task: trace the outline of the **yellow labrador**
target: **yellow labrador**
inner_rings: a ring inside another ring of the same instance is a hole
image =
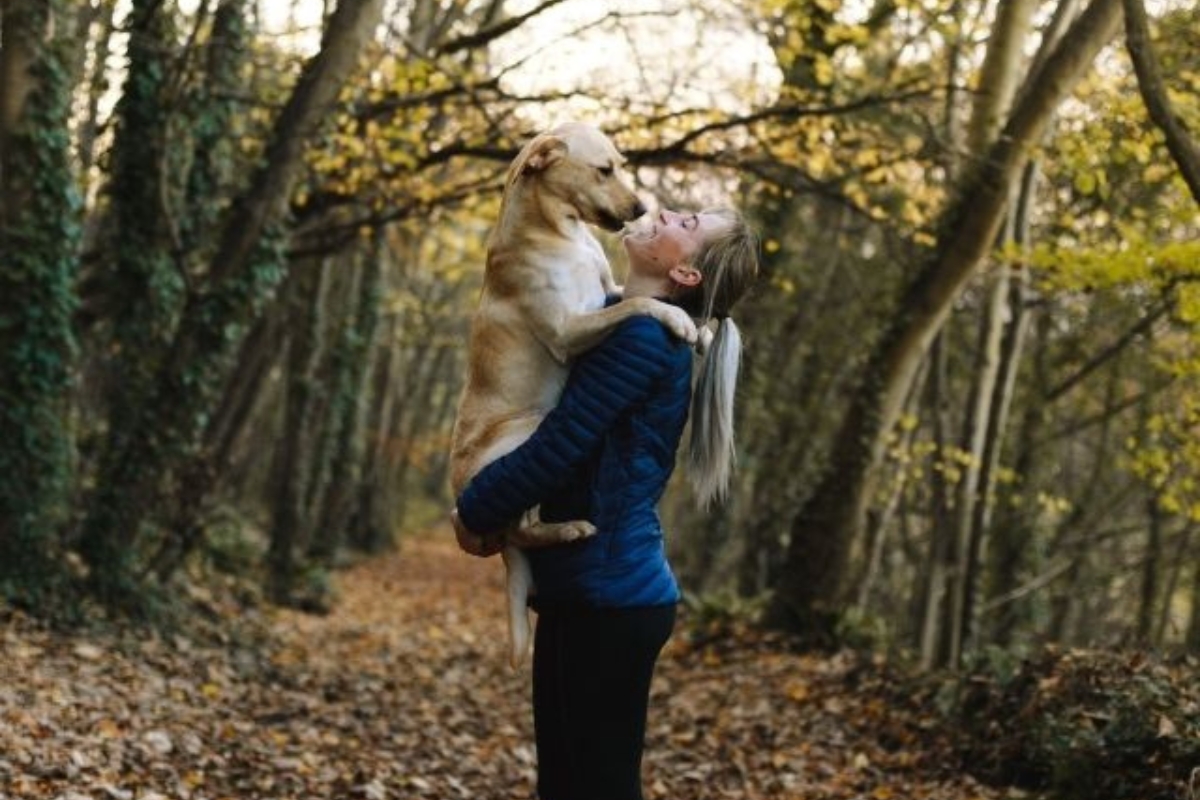
[[[508,171],[498,220],[488,239],[484,288],[472,320],[466,382],[459,404],[451,446],[451,483],[456,496],[480,469],[525,441],[557,401],[567,376],[569,360],[598,343],[617,323],[633,315],[653,315],[679,337],[694,343],[698,329],[684,310],[649,298],[633,298],[604,309],[605,295],[619,291],[605,254],[589,225],[617,231],[647,210],[620,175],[624,160],[603,132],[583,123],[567,123],[535,137],[518,153]],[[515,667],[523,660],[531,640],[526,604],[533,583],[527,558],[511,542],[503,551],[506,568],[511,659]],[[557,524],[539,523],[534,512],[521,521],[519,541],[549,543],[590,535],[595,529],[585,521]]]

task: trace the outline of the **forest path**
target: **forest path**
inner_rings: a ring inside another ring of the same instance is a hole
[[[527,670],[515,673],[505,663],[500,561],[461,556],[445,529],[406,539],[400,549],[337,574],[338,606],[326,617],[272,610],[257,636],[230,634],[218,646],[144,636],[67,636],[46,631],[17,615],[0,621],[0,798],[60,798],[64,800],[223,800],[227,798],[508,800],[532,798],[534,764]],[[685,621],[663,655],[653,689],[644,773],[648,800],[852,800],[990,800],[1004,795],[956,772],[946,737],[932,709],[922,710],[887,684],[872,664],[849,656],[819,657],[789,653],[768,637],[738,630],[703,636]],[[213,600],[210,609],[232,627],[236,610]]]

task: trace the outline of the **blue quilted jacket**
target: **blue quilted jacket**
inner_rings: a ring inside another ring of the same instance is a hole
[[[456,500],[462,522],[476,533],[505,529],[528,508],[538,505],[544,521],[586,518],[596,525],[598,534],[585,540],[528,551],[536,587],[534,605],[579,604],[601,607],[625,607],[674,604],[681,595],[665,555],[663,536],[656,507],[674,467],[676,450],[688,415],[692,364],[691,349],[650,317],[633,317],[620,324],[603,342],[576,360],[559,402],[526,443],[482,470]]]

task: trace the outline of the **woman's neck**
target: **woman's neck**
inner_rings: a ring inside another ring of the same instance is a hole
[[[660,278],[645,276],[631,270],[627,276],[624,286],[623,298],[646,297],[660,298],[670,296],[674,286],[669,278]]]

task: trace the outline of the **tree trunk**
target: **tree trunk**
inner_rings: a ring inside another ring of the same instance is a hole
[[[986,299],[979,325],[979,341],[960,446],[966,457],[956,492],[951,536],[954,543],[955,561],[949,574],[943,644],[937,667],[956,667],[962,658],[968,625],[970,581],[975,572],[974,558],[981,548],[972,526],[977,504],[987,502],[980,494],[980,482],[985,453],[995,435],[989,424],[993,418],[993,404],[998,377],[1010,282],[1009,271],[1001,266],[985,277]],[[972,117],[970,144],[971,152],[984,152],[994,141],[1016,90],[1024,43],[1029,33],[1031,16],[1036,3],[1025,0],[1016,0],[998,5],[996,19],[979,80],[980,90]],[[1010,211],[1004,239],[1012,240],[1013,219]]]
[[[1113,440],[1118,434],[1114,424],[1116,402],[1124,380],[1118,368],[1110,372],[1105,390],[1105,413],[1095,453],[1091,460],[1091,472],[1080,498],[1076,500],[1070,512],[1058,527],[1050,547],[1050,557],[1058,556],[1074,535],[1075,541],[1069,544],[1069,566],[1065,572],[1065,584],[1052,599],[1048,632],[1049,640],[1054,642],[1069,643],[1081,615],[1079,611],[1085,594],[1078,587],[1089,575],[1094,560],[1087,544],[1085,532],[1090,528],[1089,519],[1103,504],[1105,487],[1102,479],[1108,466],[1110,450],[1114,445]]]
[[[828,635],[840,597],[847,562],[874,488],[875,470],[914,373],[956,299],[995,240],[1011,189],[1026,161],[1028,148],[1037,141],[1058,104],[1082,77],[1103,45],[1110,39],[1120,21],[1120,0],[1094,0],[1038,70],[1030,75],[1000,136],[974,173],[964,181],[956,203],[943,214],[942,237],[933,259],[919,272],[893,319],[890,332],[881,338],[872,353],[863,380],[851,399],[818,488],[793,519],[785,569],[766,615],[768,624],[788,629]]]
[[[945,84],[946,88],[943,109],[944,136],[948,146],[944,149],[941,159],[951,186],[958,180],[963,155],[966,151],[963,117],[968,105],[963,99],[965,82],[963,78],[965,38],[960,32],[947,44]],[[961,32],[964,15],[964,3],[960,0],[952,0],[946,12],[949,23]]]
[[[277,308],[269,311],[260,318],[241,346],[236,365],[221,396],[221,404],[211,420],[205,432],[202,450],[209,454],[216,469],[221,471],[229,468],[235,447],[245,432],[272,369],[278,364],[285,349],[285,321],[282,309]],[[286,282],[281,290],[285,295],[288,290]]]
[[[1050,605],[1050,617],[1046,637],[1052,643],[1067,644],[1077,613],[1081,592],[1077,587],[1081,584],[1087,565],[1087,554],[1083,549],[1071,555],[1070,565],[1065,572],[1063,583],[1065,584],[1052,599]]]
[[[237,127],[240,86],[248,48],[245,13],[246,0],[221,0],[213,17],[211,35],[205,51],[206,79],[190,93],[188,112],[192,154],[185,189],[185,206],[178,223],[179,245],[184,252],[206,253],[207,242],[217,239],[220,205],[214,199],[230,196],[234,159],[232,151],[236,148],[239,134]]]
[[[180,485],[185,488],[175,497],[175,508],[167,517],[175,537],[163,540],[153,562],[153,570],[161,582],[165,581],[204,540],[207,506],[214,495],[230,482],[233,449],[243,433],[263,390],[267,375],[284,347],[283,321],[278,310],[272,309],[262,316],[241,345],[236,366],[221,396],[220,405],[208,422],[197,454],[186,467]],[[287,294],[286,284],[281,294]]]
[[[1167,642],[1168,629],[1172,627],[1173,600],[1176,596],[1181,578],[1187,562],[1187,553],[1190,551],[1195,525],[1187,525],[1178,533],[1178,541],[1169,565],[1169,577],[1163,595],[1165,599],[1161,606],[1158,620],[1155,629],[1153,638],[1154,646],[1160,648],[1164,647]]]
[[[988,45],[978,81],[978,87],[973,106],[968,139],[968,152],[983,153],[992,146],[1005,120],[1018,87],[1025,45],[1030,31],[1032,15],[1038,4],[1038,0],[1009,0],[996,6],[996,18],[992,26]]]
[[[404,401],[397,409],[394,432],[397,439],[404,446],[399,450],[394,467],[393,480],[398,492],[409,486],[409,471],[420,456],[419,447],[422,435],[440,428],[444,406],[440,408],[433,403],[433,393],[450,355],[448,347],[431,345],[423,348],[418,361],[410,367],[412,371],[405,374],[405,381],[409,388]],[[402,506],[395,523],[402,524],[404,510]]]
[[[1155,609],[1159,594],[1164,545],[1163,538],[1164,516],[1160,503],[1160,492],[1147,485],[1143,502],[1146,516],[1146,543],[1141,562],[1141,575],[1134,641],[1140,647],[1150,646],[1155,618]],[[1137,435],[1140,441],[1146,441],[1148,429],[1153,412],[1150,400],[1146,399],[1142,403]]]
[[[869,521],[868,542],[864,550],[863,565],[854,582],[857,587],[854,604],[857,609],[865,613],[869,612],[878,579],[882,571],[888,535],[892,529],[899,510],[903,507],[905,495],[909,488],[909,473],[902,464],[896,471],[892,486],[878,513],[872,515]],[[919,413],[922,389],[926,383],[923,375],[914,382],[914,391],[904,405],[914,417]],[[913,425],[897,446],[904,453],[912,452],[920,430],[919,425]]]
[[[930,524],[928,557],[917,562],[915,586],[910,612],[915,647],[924,668],[931,668],[936,661],[948,572],[950,499],[944,471],[934,469],[931,473]],[[949,184],[954,185],[960,178],[963,154],[967,151],[964,115],[970,105],[963,100],[964,38],[960,33],[947,46],[946,94],[943,106],[944,135],[948,145],[942,157]],[[946,361],[943,343],[944,334],[939,332],[931,343],[931,374],[927,377],[932,434],[936,454],[946,453],[948,421],[946,413],[945,382]],[[965,8],[961,0],[953,0],[947,13],[954,26],[961,31]]]
[[[335,344],[332,400],[327,426],[331,429],[333,448],[327,465],[324,491],[320,502],[314,505],[313,513],[316,520],[315,535],[310,544],[309,554],[322,564],[331,567],[346,535],[353,498],[362,479],[363,438],[365,378],[370,373],[367,368],[377,333],[382,290],[383,260],[379,240],[365,256],[356,293],[342,329],[343,334]]]
[[[323,291],[329,269],[328,260],[307,260],[295,266],[301,272],[291,284],[287,301],[287,327],[292,333],[287,342],[287,364],[283,430],[275,451],[271,484],[271,524],[267,559],[269,594],[274,602],[283,605],[290,604],[295,586],[296,558],[301,554],[311,523],[304,509],[304,499],[311,474],[312,450],[309,435],[312,420],[316,365],[320,347]]]
[[[1156,617],[1155,610],[1159,595],[1160,577],[1163,566],[1163,516],[1157,495],[1152,493],[1145,501],[1147,518],[1146,545],[1142,560],[1142,565],[1138,608],[1134,641],[1139,647],[1149,647],[1153,645],[1154,624]]]
[[[370,402],[366,425],[365,456],[361,480],[348,518],[346,540],[351,547],[363,552],[377,552],[390,542],[393,513],[392,500],[397,490],[395,481],[391,480],[394,451],[391,440],[393,409],[396,398],[392,390],[399,361],[398,348],[392,346],[396,336],[397,323],[394,315],[388,321],[381,338],[381,345],[377,350],[370,380]]]
[[[1185,647],[1188,652],[1200,654],[1200,552],[1192,558],[1193,570],[1193,581],[1191,593],[1191,606],[1189,623],[1185,640]]]
[[[977,647],[981,638],[981,605],[978,599],[984,594],[985,554],[992,531],[992,516],[997,469],[1005,436],[1020,363],[1032,316],[1028,307],[1030,269],[1019,265],[1007,280],[1009,296],[1006,305],[1010,319],[1004,331],[999,367],[985,447],[979,467],[978,485],[970,523],[963,587],[965,595],[960,621],[967,627],[960,636],[966,647]],[[1036,520],[1030,518],[1027,511],[1009,506],[999,530],[997,554],[991,570],[997,596],[1004,599],[995,607],[1000,609],[999,620],[993,627],[993,638],[1008,644],[1025,615],[1021,611],[1028,588],[1020,584],[1021,572],[1030,562],[1029,544],[1033,539]],[[1042,405],[1033,401],[1028,406],[1021,425],[1016,458],[1016,472],[1026,478],[1028,485],[1033,485],[1033,444],[1044,417]],[[1028,246],[1028,227],[1038,176],[1037,162],[1029,162],[1023,171],[1012,223],[1014,238],[1018,245]],[[1078,4],[1075,0],[1061,0],[1056,4],[1052,20],[1042,31],[1043,43],[1030,70],[1039,70],[1068,27]]]
[[[0,597],[39,611],[54,607],[46,599],[59,588],[64,564],[57,556],[58,529],[67,519],[72,489],[73,442],[66,412],[75,352],[71,318],[79,236],[78,199],[70,166],[68,120],[71,88],[64,65],[66,42],[53,39],[54,18],[66,14],[70,4],[40,0],[10,0],[0,5],[0,227],[0,409],[0,575]]]
[[[988,434],[980,457],[979,474],[967,538],[968,542],[963,583],[964,598],[960,622],[964,627],[960,637],[965,647],[972,648],[979,644],[979,599],[983,594],[984,559],[991,530],[993,495],[1002,446],[1007,434],[1008,420],[1030,317],[1026,307],[1030,272],[1028,265],[1019,265],[1013,268],[1016,273],[1003,282],[1008,295],[1005,306],[1009,320],[1003,331],[997,376],[987,424]],[[1028,226],[1038,172],[1036,162],[1030,162],[1024,173],[1013,219],[1014,242],[1021,247],[1028,246]]]
[[[91,69],[87,79],[86,98],[86,109],[76,132],[76,150],[80,162],[79,171],[82,187],[88,188],[93,180],[90,175],[96,154],[96,140],[100,131],[100,106],[107,83],[106,73],[114,28],[115,0],[104,0],[97,5],[98,19],[92,22],[99,28],[93,41],[94,53],[91,60]],[[82,31],[85,36],[89,33]]]
[[[947,600],[947,583],[957,561],[950,522],[951,507],[950,492],[944,471],[935,469],[931,474],[931,516],[928,557],[924,563],[918,583],[918,594],[921,598],[917,643],[922,667],[934,667],[940,661],[939,650],[943,635],[944,608]],[[934,340],[931,350],[927,406],[930,412],[933,443],[939,458],[948,454],[948,399],[946,391],[946,357],[943,336],[939,335]]]
[[[1009,286],[1009,275],[1006,268],[1000,267],[991,275],[986,294],[986,303],[979,325],[979,342],[961,444],[965,459],[956,492],[951,534],[956,557],[950,576],[944,626],[946,636],[937,667],[957,667],[963,654],[970,577],[973,569],[973,556],[979,549],[971,524],[978,504],[987,502],[980,492],[982,465],[994,433],[990,428],[1000,363],[1002,339]]]
[[[126,77],[116,111],[117,126],[112,149],[112,177],[108,189],[112,234],[102,248],[111,254],[112,266],[102,271],[103,292],[111,304],[111,335],[95,349],[104,362],[100,412],[108,416],[107,435],[100,452],[95,480],[99,486],[116,481],[126,469],[127,447],[150,411],[151,389],[170,344],[184,297],[182,274],[172,259],[168,232],[170,221],[165,204],[167,176],[167,115],[162,98],[170,78],[168,63],[174,37],[171,10],[158,0],[134,0],[128,23],[131,30]],[[83,535],[79,546],[94,579],[103,584],[112,578],[114,590],[136,595],[131,560],[139,532],[135,524],[112,536]]]
[[[301,170],[303,146],[326,117],[355,65],[360,49],[373,33],[381,15],[382,0],[342,0],[329,24],[321,51],[309,61],[294,91],[279,116],[261,168],[226,216],[224,231],[209,270],[209,289],[189,299],[170,353],[158,375],[137,425],[131,426],[113,468],[98,487],[83,533],[84,550],[94,555],[117,554],[123,558],[120,571],[93,570],[93,588],[101,600],[116,606],[133,599],[126,590],[133,575],[134,534],[159,502],[161,481],[192,459],[205,419],[216,404],[216,393],[224,384],[230,354],[266,297],[278,284],[282,273],[278,245],[283,236],[284,217],[292,187]]]
[[[104,346],[116,355],[109,364],[109,393],[104,406],[109,415],[109,455],[116,455],[140,411],[171,341],[185,295],[181,266],[174,261],[169,231],[173,225],[166,203],[169,179],[168,118],[164,95],[172,78],[170,64],[175,32],[171,10],[160,0],[134,0],[129,19],[128,71],[115,113],[117,122],[112,151],[112,179],[106,193],[110,202],[112,239],[105,246],[112,254],[106,293],[112,300],[112,338]]]
[[[7,0],[0,8],[0,74],[0,163],[6,170],[0,177],[7,188],[12,180],[7,174],[15,165],[11,141],[22,135],[21,131],[32,110],[26,106],[28,98],[39,86],[38,72],[44,55],[43,44],[50,34],[53,17],[52,7],[30,0],[19,2]]]
[[[1012,645],[1018,631],[1028,628],[1032,615],[1021,587],[1023,575],[1040,569],[1033,543],[1036,539],[1038,524],[1033,504],[1008,502],[1000,507],[999,518],[994,526],[993,555],[988,564],[992,591],[996,598],[1012,598],[996,607],[996,619],[991,625],[990,639],[1002,646]],[[1044,468],[1044,460],[1035,456],[1036,443],[1042,436],[1046,424],[1047,408],[1044,397],[1047,382],[1045,362],[1048,356],[1045,346],[1052,323],[1049,314],[1042,313],[1034,330],[1034,341],[1032,346],[1034,383],[1029,389],[1030,398],[1025,404],[1014,447],[1013,470],[1022,480],[1016,491],[1030,492],[1039,482],[1038,470]],[[1024,316],[1032,316],[1023,298],[1013,301],[1013,309]],[[1025,281],[1018,281],[1013,288],[1023,294],[1025,290]]]

